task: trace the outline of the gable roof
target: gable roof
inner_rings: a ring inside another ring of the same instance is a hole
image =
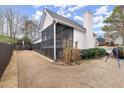
[[[55,20],[59,22],[61,22],[65,24],[67,24],[72,27],[77,28],[82,30],[86,30],[84,27],[72,20],[64,17],[58,14],[47,9],[45,9],[47,13],[51,16],[53,20]]]

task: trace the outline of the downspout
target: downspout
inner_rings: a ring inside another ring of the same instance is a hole
[[[54,24],[54,60],[58,59],[56,57],[56,25],[57,21],[55,19]]]
[[[42,36],[42,30],[40,34],[41,35],[40,38],[41,36],[41,41],[40,52],[42,53],[43,52],[42,49],[42,41],[43,43]]]

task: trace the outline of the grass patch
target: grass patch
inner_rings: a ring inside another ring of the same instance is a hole
[[[0,42],[10,44],[15,44],[17,41],[7,36],[1,35],[0,36]]]

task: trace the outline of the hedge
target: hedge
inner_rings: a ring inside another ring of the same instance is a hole
[[[80,57],[81,55],[81,59],[94,58],[104,56],[106,54],[106,50],[102,48],[92,48],[88,49],[82,49],[80,53],[81,53]]]

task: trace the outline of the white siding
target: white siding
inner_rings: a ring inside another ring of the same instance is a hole
[[[75,42],[78,42],[77,47],[79,49],[84,49],[84,33],[86,32],[76,29],[74,29],[73,36],[74,41],[73,39],[74,42],[73,43],[74,49],[75,47]]]
[[[33,44],[36,44],[41,42],[41,39],[37,39],[39,40],[33,42]]]
[[[45,15],[43,22],[44,21],[43,23],[42,30],[46,29],[48,26],[52,24],[52,22],[53,22],[51,17],[45,12],[44,11]]]

